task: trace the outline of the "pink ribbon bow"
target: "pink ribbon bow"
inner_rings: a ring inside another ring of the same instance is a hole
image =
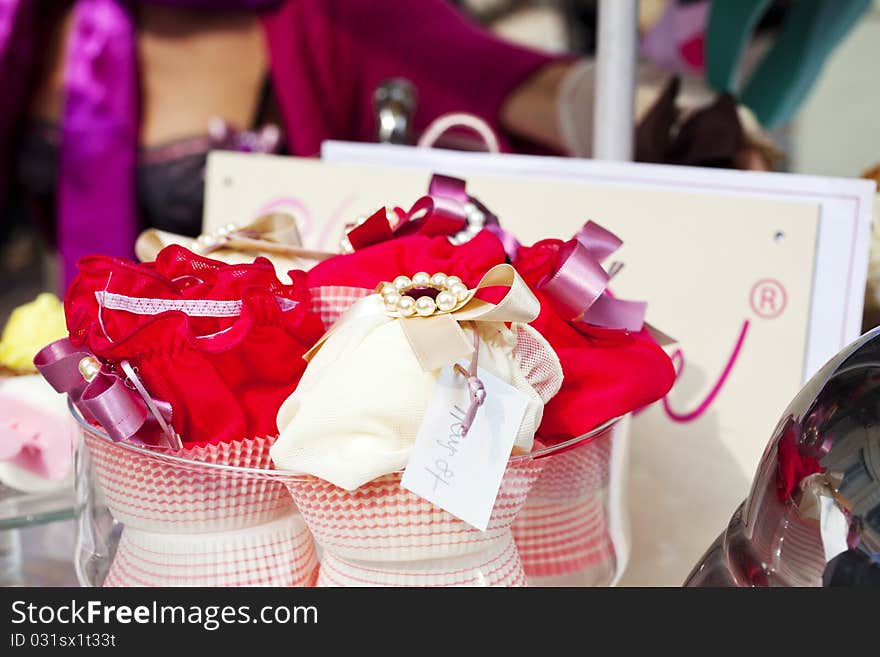
[[[612,296],[607,289],[612,276],[600,264],[622,245],[622,241],[614,234],[590,220],[575,236],[560,248],[552,273],[538,284],[537,288],[549,297],[560,314],[576,327],[586,324],[607,328],[640,331],[644,324],[646,303],[620,300]]]
[[[365,222],[348,233],[349,241],[355,250],[393,239],[415,234],[423,234],[427,236],[454,235],[465,229],[467,225],[465,204],[468,198],[464,189],[464,181],[443,176],[436,175],[432,178],[428,195],[422,197],[416,201],[408,212],[396,207],[395,212],[399,218],[396,226],[392,227],[387,218],[385,207],[380,209],[368,218]]]
[[[482,227],[492,232],[501,239],[508,256],[513,259],[520,244],[512,236],[501,228],[496,217],[479,200],[467,194],[465,181],[454,177],[437,174],[432,176],[427,195],[419,198],[407,212],[400,208],[394,208],[399,220],[393,228],[388,221],[386,211],[382,208],[369,217],[365,222],[348,232],[348,238],[352,248],[356,250],[389,240],[416,234],[432,237],[439,236],[453,236],[469,229],[469,212],[480,212],[484,218]]]
[[[179,438],[170,427],[172,411],[169,403],[151,398],[131,367],[123,363],[126,379],[110,371],[104,365],[91,380],[86,379],[82,370],[82,362],[96,358],[88,351],[74,347],[69,339],[65,338],[49,344],[35,356],[34,363],[40,373],[58,393],[67,394],[73,404],[82,414],[86,421],[98,423],[116,443],[125,440],[139,444],[157,446],[165,442],[168,446],[178,449],[182,446]],[[127,381],[135,388],[129,388]]]

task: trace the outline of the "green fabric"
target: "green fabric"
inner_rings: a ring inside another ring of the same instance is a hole
[[[712,0],[706,32],[705,45],[706,74],[709,86],[720,93],[728,92],[738,96],[737,76],[742,55],[752,36],[754,30],[770,3],[770,0]]]
[[[769,4],[769,0],[713,0],[706,33],[706,56],[707,76],[710,86],[719,91],[732,93],[754,112],[761,124],[771,129],[783,124],[792,118],[812,87],[829,55],[858,20],[871,7],[871,0],[798,0],[794,2],[773,45],[740,90],[736,82],[741,57],[761,16]]]

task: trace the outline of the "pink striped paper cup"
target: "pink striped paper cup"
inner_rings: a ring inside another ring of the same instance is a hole
[[[202,534],[166,534],[140,531],[129,525],[122,532],[111,567],[103,583],[104,587],[133,586],[154,587],[171,586],[239,587],[244,586],[312,586],[318,573],[314,542],[300,514],[293,511],[275,520],[252,527],[226,532],[220,535]]]
[[[529,584],[533,586],[587,586],[606,585],[613,580],[617,566],[617,556],[609,524],[611,455],[615,433],[623,429],[614,421],[586,435],[562,444],[533,452],[534,457],[543,463],[543,469],[512,529]]]
[[[92,460],[93,468],[105,500],[115,519],[125,525],[161,532],[188,533],[234,530],[270,521],[289,513],[294,506],[283,484],[277,479],[248,474],[247,469],[264,470],[272,467],[268,451],[275,438],[256,438],[165,453],[114,442],[94,430],[84,431],[84,441]],[[231,469],[200,467],[200,464],[226,465]]]
[[[318,586],[523,586],[526,580],[511,531],[511,527],[542,467],[525,454],[509,460],[486,532],[482,532],[401,486],[401,472],[384,475],[351,492],[315,477],[298,477],[287,481],[287,485],[307,524],[324,551]]]
[[[352,491],[348,491],[322,479],[310,476],[288,481],[287,486],[317,542],[329,553],[345,560],[393,562],[455,557],[484,551],[499,540],[509,536],[511,527],[540,471],[540,464],[522,456],[512,458],[505,472],[487,529],[482,532],[401,486],[401,472],[384,475]]]
[[[82,583],[109,586],[235,586],[240,585],[313,586],[318,563],[313,538],[286,488],[287,474],[273,471],[269,453],[274,437],[252,439],[167,452],[112,441],[106,434],[77,417],[83,438],[77,470],[81,506],[77,568]]]
[[[457,557],[394,562],[359,561],[342,559],[331,552],[325,552],[317,582],[318,587],[521,587],[526,585],[526,579],[515,543],[509,534],[488,544],[480,551]]]
[[[605,512],[605,501],[599,494],[571,504],[526,504],[513,528],[513,534],[531,586],[576,585],[600,585],[608,582],[613,577],[615,566],[615,550],[609,534]]]

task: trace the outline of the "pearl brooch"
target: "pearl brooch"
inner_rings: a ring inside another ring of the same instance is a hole
[[[397,277],[393,280],[392,284],[400,293],[409,289],[413,286],[412,281],[409,277],[401,275]]]
[[[411,316],[416,313],[416,302],[411,296],[402,296],[397,305],[397,310],[401,315],[406,317]]]
[[[462,301],[468,296],[469,292],[466,286],[462,283],[458,283],[451,288],[450,292],[455,295],[455,296],[458,301]]]
[[[431,297],[426,296],[424,297],[420,297],[416,302],[416,311],[421,316],[431,316],[437,308],[437,305]]]
[[[191,244],[191,250],[196,253],[203,254],[207,254],[223,246],[240,228],[237,224],[230,223],[223,226],[211,233],[204,233],[198,236]]]
[[[442,291],[437,296],[436,301],[436,305],[439,310],[446,312],[451,311],[457,303],[456,297],[451,293],[447,291]]]
[[[422,288],[427,287],[431,284],[431,277],[428,273],[424,272],[420,272],[415,274],[412,278],[412,283],[413,287],[418,287]]]
[[[385,308],[388,313],[404,317],[420,316],[427,317],[435,314],[452,312],[461,305],[469,296],[470,292],[458,276],[449,276],[441,272],[432,275],[423,271],[414,274],[411,278],[404,275],[398,276],[391,282],[381,282],[376,289],[382,298]]]
[[[383,295],[383,302],[387,309],[392,310],[397,310],[399,304],[402,299],[402,295],[395,291],[388,294]]]

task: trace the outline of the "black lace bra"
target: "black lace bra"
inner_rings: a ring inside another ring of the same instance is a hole
[[[203,203],[204,172],[207,154],[219,146],[215,138],[205,135],[176,140],[162,145],[140,149],[136,177],[136,188],[140,215],[145,225],[175,233],[196,236],[201,231]],[[32,120],[22,135],[13,171],[15,183],[31,210],[37,210],[45,218],[54,216],[54,203],[57,181],[58,148],[60,132],[58,127],[45,121]]]

